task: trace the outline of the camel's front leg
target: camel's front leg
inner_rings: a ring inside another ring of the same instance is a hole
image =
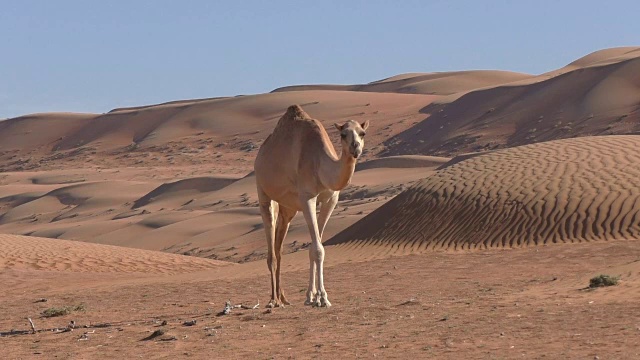
[[[320,213],[319,211],[318,220],[319,231],[321,242],[323,237],[323,236],[326,225],[331,215],[337,204],[339,197],[339,191],[334,191],[329,194],[331,195],[323,199],[319,199],[321,202]]]
[[[317,293],[316,284],[316,264],[313,259],[315,256],[315,249],[311,247],[309,249],[310,266],[309,281],[308,289],[306,296],[305,305],[316,305],[316,297]]]
[[[316,197],[306,196],[301,196],[302,208],[309,230],[311,237],[311,244],[309,252],[310,264],[310,278],[306,304],[314,300],[313,297],[315,294],[315,304],[318,306],[332,306],[327,298],[327,294],[323,282],[323,273],[324,249],[320,238],[316,214]],[[315,280],[317,277],[317,293],[315,293],[316,288]]]
[[[318,196],[318,199],[321,203],[320,212],[317,219],[320,241],[322,242],[323,233],[328,220],[338,201],[339,193],[340,192],[337,191],[326,194],[322,196]],[[310,261],[309,287],[307,293],[307,297],[305,301],[305,305],[317,305],[316,296],[317,292],[316,287],[317,269],[315,261]],[[310,259],[315,257],[315,248],[311,247],[309,251]],[[323,301],[319,297],[317,301]],[[325,301],[329,301],[325,297]]]

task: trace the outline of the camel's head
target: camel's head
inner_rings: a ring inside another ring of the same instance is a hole
[[[365,130],[369,127],[369,122],[368,120],[361,124],[353,120],[348,120],[344,125],[334,124],[340,133],[343,151],[347,149],[352,156],[357,159],[362,153],[364,146],[364,142]]]

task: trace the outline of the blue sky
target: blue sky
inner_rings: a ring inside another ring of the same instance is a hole
[[[0,118],[45,111],[104,112],[116,107],[150,104],[173,100],[266,92],[284,85],[316,83],[364,83],[401,73],[480,69],[498,69],[534,73],[542,73],[562,66],[590,52],[608,47],[640,45],[640,1],[374,1],[199,1],[136,1],[0,0]]]

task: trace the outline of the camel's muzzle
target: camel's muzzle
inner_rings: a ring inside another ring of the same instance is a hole
[[[352,147],[352,149],[351,153],[353,157],[357,159],[362,153],[362,148],[358,146],[354,147]]]

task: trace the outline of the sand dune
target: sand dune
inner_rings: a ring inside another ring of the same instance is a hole
[[[219,190],[189,196],[191,199],[183,203],[188,197],[181,197],[177,194],[171,194],[159,204],[151,203],[141,207],[135,212],[129,213],[132,223],[126,224],[114,231],[106,233],[94,238],[95,241],[117,245],[130,246],[242,262],[264,258],[266,254],[264,234],[257,206],[257,197],[255,191],[255,179],[251,174]],[[436,165],[430,167],[386,168],[357,171],[351,184],[343,193],[335,213],[327,227],[326,232],[328,238],[360,219],[416,181],[426,176]],[[309,241],[307,226],[300,213],[293,221],[285,243],[285,253],[295,252],[304,249]],[[159,205],[166,207],[160,212]]]
[[[221,189],[239,179],[231,176],[221,176],[219,177],[205,177],[191,178],[169,183],[165,183],[134,202],[133,207],[135,209],[153,203],[157,204],[164,199],[176,200],[180,201],[180,198],[189,198],[201,193],[216,191]],[[174,205],[173,207],[178,207]]]
[[[168,167],[147,169],[135,168],[58,170],[8,173],[2,180],[4,185],[0,187],[0,232],[71,240],[200,256],[209,258],[243,262],[263,258],[266,253],[264,234],[257,206],[253,174],[245,176],[210,174],[208,167],[186,167],[181,169]],[[423,178],[447,160],[443,158],[409,156],[375,160],[356,172],[351,186],[343,191],[338,207],[326,230],[327,238],[351,225],[417,181]],[[308,229],[300,214],[293,222],[285,247],[285,253],[304,250],[309,241]]]
[[[10,209],[0,216],[0,224],[22,221],[32,221],[55,222],[69,218],[79,218],[93,215],[97,212],[112,211],[117,207],[148,192],[153,185],[146,183],[119,181],[103,181],[68,185],[57,188],[29,201],[21,201],[19,197],[17,198],[20,203],[12,202]]]
[[[640,48],[614,48],[590,54],[554,72],[534,76],[500,71],[474,71],[402,74],[363,85],[328,87],[286,87],[269,94],[177,101],[155,105],[115,109],[105,114],[36,114],[1,122],[0,167],[18,170],[0,175],[0,232],[69,239],[197,255],[243,262],[264,256],[260,219],[257,213],[254,180],[249,174],[256,151],[286,107],[295,102],[323,122],[335,144],[338,138],[332,123],[352,118],[372,121],[367,136],[365,153],[357,168],[352,186],[344,190],[338,207],[326,235],[337,234],[438,168],[445,171],[492,155],[496,149],[557,139],[596,135],[640,133],[640,120],[637,76],[640,72]],[[305,223],[298,218],[291,227],[290,251],[302,250],[307,238]]]
[[[71,241],[13,235],[0,234],[0,269],[83,272],[100,273],[139,273],[172,274],[199,271],[233,264],[219,261],[158,252]]]
[[[450,103],[433,104],[421,110],[430,115],[428,119],[385,142],[386,148],[382,155],[411,154],[423,154],[449,156],[461,153],[516,146],[559,139],[585,136],[640,133],[640,51],[624,49],[610,50],[619,57],[595,56],[601,61],[594,64],[589,60],[576,62],[583,66],[554,77],[517,83],[469,92]]]
[[[0,232],[75,240],[187,254],[236,261],[248,261],[264,257],[264,240],[257,211],[254,180],[249,174],[255,152],[284,110],[293,103],[300,104],[313,116],[322,120],[336,146],[338,137],[331,123],[351,119],[371,121],[364,152],[351,186],[342,192],[340,202],[326,232],[329,237],[347,228],[420,180],[431,176],[437,167],[442,172],[492,156],[497,149],[549,140],[595,135],[640,133],[639,82],[640,51],[636,48],[614,48],[592,53],[554,72],[534,76],[498,71],[474,71],[402,74],[364,85],[331,87],[287,87],[270,94],[176,101],[155,105],[116,109],[104,114],[35,114],[0,123],[0,169],[17,171],[0,174]],[[299,217],[293,222],[286,246],[289,253],[304,249],[309,237],[303,220]]]
[[[116,109],[104,114],[33,114],[0,122],[0,171],[17,171],[44,169],[69,169],[76,166],[109,168],[124,167],[209,165],[218,173],[245,174],[250,170],[256,150],[289,105],[300,104],[313,116],[323,121],[332,139],[338,143],[332,124],[350,119],[370,120],[372,127],[367,136],[367,148],[363,161],[393,155],[410,155],[451,156],[463,153],[501,148],[570,137],[640,133],[638,75],[640,71],[640,48],[628,47],[602,50],[581,58],[562,68],[537,76],[501,71],[476,70],[455,72],[402,74],[363,85],[309,85],[281,88],[272,93],[244,96],[176,101],[161,104]]]
[[[0,132],[2,140],[0,143],[0,151],[5,152],[14,150],[29,149],[51,148],[61,138],[83,126],[87,121],[95,116],[94,114],[58,113],[53,113],[49,114],[33,114],[3,121],[0,121]]]
[[[346,91],[293,91],[287,92],[235,97],[172,102],[164,104],[116,110],[100,115],[56,114],[31,115],[3,121],[0,133],[0,163],[5,171],[68,167],[79,162],[87,166],[115,167],[113,164],[134,166],[191,165],[206,163],[222,166],[226,163],[245,172],[250,169],[255,150],[269,133],[286,108],[292,104],[300,104],[311,114],[324,122],[332,138],[338,138],[332,124],[350,119],[369,119],[374,124],[368,138],[368,157],[380,151],[379,146],[387,136],[397,134],[425,117],[418,111],[434,100],[437,96],[411,94],[369,93]]]
[[[639,56],[640,47],[615,47],[596,51],[578,59],[561,68],[552,70],[538,75],[532,76],[495,86],[491,85],[459,92],[447,96],[443,96],[438,102],[442,104],[449,103],[456,100],[472,91],[478,91],[503,86],[518,86],[529,85],[547,80],[554,77],[576,70],[587,68],[613,64],[625,61]]]
[[[640,185],[640,174],[636,165],[640,160],[640,136],[608,136],[561,140],[497,151],[470,158],[440,170],[401,194],[360,221],[328,241],[330,245],[367,243],[380,244],[398,248],[427,249],[458,249],[500,247],[514,247],[555,243],[624,239],[640,239],[640,195],[637,191]]]
[[[572,62],[566,66],[560,69],[561,72],[567,70],[572,70],[589,67],[606,65],[616,63],[638,57],[640,56],[640,47],[617,47],[613,48],[605,49],[593,52]]]
[[[425,73],[412,73],[399,75],[362,85],[305,85],[289,86],[276,89],[272,92],[323,90],[332,90],[374,92],[403,93],[439,95],[448,95],[489,86],[495,86],[525,79],[532,77],[531,75],[506,71],[484,70]]]

